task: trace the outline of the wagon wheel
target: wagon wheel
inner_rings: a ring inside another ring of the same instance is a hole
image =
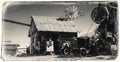
[[[65,55],[69,55],[70,53],[70,49],[67,47],[63,49],[64,56]]]
[[[109,12],[107,8],[105,7],[101,7],[97,6],[99,7],[94,8],[91,14],[91,17],[94,22],[98,24],[99,23],[103,22],[107,17],[108,19],[109,13]]]
[[[80,55],[81,57],[85,57],[87,54],[86,49],[80,49]]]

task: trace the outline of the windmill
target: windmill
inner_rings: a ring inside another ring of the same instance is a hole
[[[84,16],[83,12],[79,12],[77,7],[75,6],[70,6],[66,8],[65,11],[66,15],[65,15],[68,20],[73,20],[79,17],[80,16]]]

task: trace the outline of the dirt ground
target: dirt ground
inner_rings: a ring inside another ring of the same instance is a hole
[[[68,56],[54,55],[38,55],[26,56],[28,55],[23,56],[15,57],[17,56],[12,56],[8,55],[10,56],[4,56],[3,59],[6,60],[20,61],[22,60],[23,62],[23,60],[28,61],[28,60],[35,61],[73,61],[86,60],[113,60],[117,57],[116,56],[106,55],[92,56],[90,57],[86,57],[72,56]]]

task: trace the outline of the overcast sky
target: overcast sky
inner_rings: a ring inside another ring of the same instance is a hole
[[[43,16],[47,16],[60,17],[64,17],[65,15],[65,8],[66,8],[71,5],[76,5],[74,6],[78,7],[79,11],[83,11],[84,12],[84,16],[80,16],[79,18],[75,20],[77,26],[80,31],[79,37],[81,34],[85,34],[88,30],[88,29],[90,26],[92,22],[93,22],[93,25],[90,31],[91,32],[95,29],[96,25],[93,21],[91,19],[91,11],[98,5],[96,4],[81,4],[81,1],[78,5],[78,3],[76,4],[75,2],[71,2],[67,3],[59,2],[54,3],[54,2],[49,3],[39,2],[11,2],[8,4],[7,2],[4,6],[4,19],[7,19],[20,22],[30,24],[31,20],[30,16],[32,15]],[[3,25],[3,40],[6,41],[13,41],[11,42],[20,44],[20,47],[26,47],[28,44],[29,46],[30,40],[28,36],[29,27],[27,26],[20,25],[7,22],[4,22]]]

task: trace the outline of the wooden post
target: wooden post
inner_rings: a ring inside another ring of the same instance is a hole
[[[40,42],[41,47],[40,45],[41,50],[40,50],[43,55],[43,46],[44,36],[41,36],[41,44]]]
[[[33,49],[32,45],[33,41],[33,37],[31,37],[30,46],[30,54],[31,54],[34,52],[32,51]]]

